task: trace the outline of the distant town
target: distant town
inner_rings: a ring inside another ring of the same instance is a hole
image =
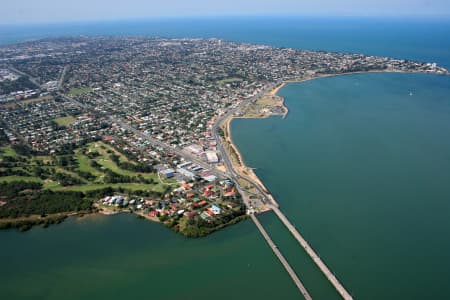
[[[228,126],[233,117],[263,117],[288,114],[283,99],[275,93],[284,82],[306,80],[324,76],[361,72],[417,72],[449,75],[448,71],[435,64],[372,56],[300,50],[230,42],[217,39],[171,39],[132,37],[89,37],[82,36],[46,39],[0,47],[0,227],[26,230],[36,224],[47,225],[59,222],[69,215],[132,212],[143,218],[162,223],[177,232],[192,237],[202,236],[243,219],[246,215],[267,210],[277,204],[251,169],[247,168],[232,141]]]

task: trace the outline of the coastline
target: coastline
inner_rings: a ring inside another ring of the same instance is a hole
[[[151,216],[143,211],[139,211],[123,208],[111,207],[107,207],[96,204],[93,205],[97,208],[97,211],[83,217],[93,217],[97,215],[101,215],[110,216],[118,214],[132,214],[138,218],[141,219],[162,225],[166,227],[176,233],[189,238],[197,238],[205,236],[220,230],[230,225],[234,225],[247,218],[248,216],[244,214],[237,216],[225,223],[221,223],[214,227],[202,227],[203,230],[198,232],[192,232],[184,230],[180,230],[178,227],[170,225],[172,223],[168,221],[163,221],[156,217]]]
[[[274,198],[270,194],[267,188],[251,167],[248,167],[245,163],[243,156],[238,149],[232,138],[231,125],[230,125],[233,119],[262,119],[281,114],[270,113],[265,115],[255,116],[238,116],[232,115],[225,119],[220,126],[224,131],[225,135],[222,139],[223,141],[228,147],[225,148],[233,166],[233,169],[241,176],[247,177],[251,179],[265,191],[269,193],[272,201],[278,205]],[[289,83],[299,83],[313,80],[323,78],[358,74],[377,73],[394,73],[417,74],[424,74],[450,76],[450,74],[429,73],[413,71],[393,70],[371,70],[367,71],[360,71],[332,74],[321,74],[297,79],[285,80],[269,91],[266,91],[260,98],[268,95],[271,96],[276,96],[281,98],[282,108],[286,111],[282,116],[282,120],[286,117],[289,111],[288,107],[286,106],[284,97],[279,96],[278,92]],[[236,156],[238,161],[232,159],[233,157],[229,149],[231,149]],[[262,212],[270,210],[272,209],[266,205],[266,206]],[[241,107],[238,111],[240,111],[245,107]]]
[[[264,190],[268,191],[263,183],[256,174],[252,168],[248,167],[245,163],[242,155],[235,144],[232,139],[231,128],[230,126],[231,122],[235,117],[231,116],[224,121],[225,132],[225,136],[224,141],[228,146],[232,148],[237,157],[238,162],[232,159],[231,160],[233,167],[241,176],[243,175],[251,179]],[[230,153],[227,154],[231,157]]]
[[[97,204],[93,204],[95,205],[93,206],[97,208],[97,214],[108,216],[125,213],[133,214],[140,218],[143,218],[152,222],[157,223],[161,223],[157,217],[152,217],[149,215],[141,211],[133,211],[129,209],[112,207],[107,207]]]
[[[266,203],[258,208],[256,212],[262,212],[271,210],[273,206],[278,206],[277,202],[272,196],[267,188],[251,167],[247,166],[243,157],[233,140],[231,129],[231,121],[235,118],[246,118],[251,119],[266,118],[276,115],[282,115],[283,120],[289,111],[285,103],[285,99],[277,94],[288,83],[299,83],[321,78],[370,73],[393,73],[442,75],[446,76],[450,75],[449,73],[442,74],[413,71],[389,70],[372,70],[368,71],[361,71],[332,74],[321,74],[295,79],[285,80],[269,90],[263,91],[257,98],[255,102],[265,97],[272,97],[273,100],[259,106],[266,107],[271,105],[284,108],[284,114],[279,113],[279,111],[253,115],[251,116],[241,115],[243,116],[232,115],[228,116],[220,125],[225,134],[222,138],[226,153],[229,157],[233,168],[240,177],[239,182],[244,187],[248,194],[253,196],[257,195],[256,188],[247,184],[251,181],[263,191],[268,194],[267,196],[274,205],[270,205]],[[13,228],[17,228],[24,231],[29,229],[35,225],[41,225],[45,227],[51,224],[56,224],[70,216],[74,216],[81,218],[92,216],[100,214],[107,215],[122,213],[133,213],[152,222],[166,224],[157,218],[149,216],[143,213],[134,212],[127,210],[105,209],[96,206],[94,211],[67,212],[42,216],[34,215],[27,217],[12,219],[6,219],[0,220],[0,229]],[[242,112],[245,107],[253,104],[245,104],[237,109],[236,113]],[[274,101],[274,97],[278,97]],[[220,167],[225,168],[225,166]]]
[[[287,81],[283,81],[282,83],[270,91],[269,94],[274,96],[277,95],[277,94],[279,91],[280,90],[286,85]]]
[[[73,217],[82,218],[98,214],[100,213],[96,211],[80,211],[78,212],[65,212],[50,214],[45,216],[37,215],[32,215],[25,217],[0,219],[0,230],[5,229],[17,229],[21,231],[28,231],[33,227],[39,225],[45,228],[53,224],[59,224],[69,217]]]

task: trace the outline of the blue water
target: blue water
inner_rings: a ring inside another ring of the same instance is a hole
[[[437,76],[397,75],[378,74],[325,79],[301,84],[293,84],[280,91],[292,110],[287,119],[241,120],[233,124],[235,138],[244,156],[274,193],[293,222],[301,227],[308,239],[350,291],[362,299],[405,299],[422,298],[444,299],[450,297],[450,292],[446,286],[450,259],[446,251],[450,251],[446,201],[448,192],[444,185],[448,167],[447,141],[448,123],[448,79]],[[29,26],[0,26],[0,45],[52,36],[77,35],[135,35],[157,37],[214,37],[229,40],[305,49],[361,53],[435,62],[450,69],[450,20],[321,18],[241,18],[164,20]],[[165,233],[156,235],[156,223],[142,229],[152,238],[131,235],[141,225],[130,221],[130,241],[139,244],[148,268],[160,260],[159,253],[171,253],[184,258],[173,262],[164,272],[178,286],[189,287],[189,296],[202,292],[202,287],[195,288],[196,276],[208,275],[208,292],[216,290],[233,277],[233,270],[237,271],[232,298],[247,300],[258,283],[265,288],[258,290],[258,299],[272,299],[276,294],[285,299],[295,299],[298,294],[284,272],[253,226],[246,222],[204,240],[190,241],[190,248],[179,248],[187,254],[174,254],[172,248],[178,245],[179,237]],[[58,281],[52,288],[41,274],[40,266],[13,254],[15,248],[27,245],[30,234],[21,236],[10,232],[0,240],[9,242],[8,247],[0,248],[0,256],[8,255],[9,267],[0,271],[1,278],[9,278],[6,294],[10,299],[20,299],[23,293],[16,293],[22,284],[23,270],[27,270],[27,284],[35,283],[36,291],[48,298],[64,297],[66,287],[76,280],[73,276],[53,276]],[[331,287],[274,216],[268,213],[260,218],[316,299],[337,299]],[[111,232],[104,228],[96,235],[98,225],[90,224],[87,229],[74,223],[69,223],[55,229],[39,230],[39,239],[57,245],[60,253],[70,253],[70,259],[58,259],[58,268],[70,270],[71,260],[76,262],[84,272],[104,266],[101,255],[93,255],[98,262],[83,265],[84,256],[71,249],[67,243],[58,244],[59,235],[64,236],[68,226],[70,233],[78,232],[82,241],[94,240],[111,248],[110,257],[121,257],[122,246],[114,250],[115,240],[105,236]],[[126,295],[141,295],[140,287],[125,280],[110,279],[114,286],[113,293],[99,274],[94,274],[82,283],[87,286],[96,281],[97,285],[86,290],[113,297],[119,289]],[[131,258],[120,261],[119,268],[132,278],[138,274],[141,284],[152,281],[156,299],[164,299],[165,283],[155,273],[135,271],[141,267]],[[219,254],[228,259],[234,257],[239,248],[242,257],[231,267],[222,267],[205,272],[198,268],[197,258],[208,257],[200,266],[205,267],[221,248],[231,252]],[[389,202],[389,188],[398,195],[404,195],[405,190],[397,189],[393,181],[409,172],[411,177],[400,179],[414,205],[408,206]],[[436,180],[426,180],[429,188],[441,188],[442,201],[434,202],[426,197],[426,191],[418,189],[419,183],[429,176]],[[423,142],[409,152],[405,145],[392,145],[393,140],[412,144],[414,140],[413,130],[418,130]],[[364,196],[365,188],[381,186],[385,189],[366,197],[367,203],[354,201],[354,195]],[[354,170],[374,180],[361,187],[344,185],[346,179],[362,184],[362,179],[355,175]],[[41,261],[52,261],[51,252],[45,247],[38,247]],[[260,271],[250,275],[243,272],[248,265],[265,264]],[[153,235],[168,243],[167,250],[152,243]],[[389,122],[384,126],[387,137],[369,122]],[[379,168],[379,172],[365,173],[364,164]],[[412,168],[424,150],[428,163],[420,162]],[[367,152],[359,152],[349,146],[354,141]],[[391,171],[387,162],[401,164],[401,168]],[[288,172],[297,172],[302,181],[302,186]],[[363,125],[370,131],[359,131],[353,122]],[[310,97],[308,102],[297,103],[297,97]],[[391,112],[381,119],[376,116],[387,109]],[[383,182],[382,172],[386,172],[391,181]],[[276,279],[276,287],[270,288],[271,276]],[[395,157],[400,149],[407,154],[403,157]],[[391,159],[377,165],[375,159]],[[388,125],[401,125],[393,132]],[[418,167],[429,173],[417,174]],[[272,159],[281,153],[287,154],[279,159]],[[201,294],[198,299],[207,299],[209,295]],[[256,252],[264,254],[253,261]],[[436,230],[428,241],[429,230]],[[366,97],[357,91],[369,91]],[[346,170],[340,179],[338,170]],[[351,165],[352,157],[360,164]],[[388,154],[375,150],[389,149]],[[249,243],[241,242],[244,235]],[[335,232],[346,232],[341,237]],[[439,129],[428,135],[432,128]],[[418,229],[421,235],[413,236]]]
[[[346,18],[274,17],[256,17],[246,18],[190,19],[169,19],[90,23],[55,24],[27,26],[0,26],[0,44],[4,44],[50,36],[77,35],[130,35],[170,37],[215,37],[235,41],[266,44],[281,47],[285,47],[342,52],[351,52],[436,62],[446,67],[450,67],[450,19],[440,19],[436,20],[422,19],[368,18]]]
[[[233,138],[245,160],[256,172],[278,201],[281,208],[348,288],[360,299],[450,299],[450,293],[450,173],[450,77],[420,74],[357,74],[289,84],[278,93],[286,99],[291,114],[285,119],[274,117],[267,119],[234,119],[231,126]],[[278,247],[287,252],[290,262],[299,257],[299,249],[290,243],[277,240]],[[274,237],[280,237],[280,232],[275,230]],[[302,278],[310,278],[309,273]]]

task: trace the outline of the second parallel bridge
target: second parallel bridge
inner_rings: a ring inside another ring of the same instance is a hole
[[[330,270],[321,259],[310,246],[307,242],[296,229],[289,221],[285,215],[280,211],[278,207],[273,206],[272,209],[288,229],[294,237],[300,244],[307,253],[322,272],[335,288],[340,295],[341,295],[343,299],[348,300],[353,300],[353,298]]]
[[[306,300],[312,300],[312,298],[298,277],[295,272],[281,253],[270,237],[261,224],[254,214],[250,214],[250,215],[252,219],[263,236],[268,244],[280,261],[285,268],[288,273]]]

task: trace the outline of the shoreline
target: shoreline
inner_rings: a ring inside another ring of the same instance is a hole
[[[268,96],[280,98],[281,103],[271,104],[277,107],[281,107],[285,110],[284,114],[271,112],[258,116],[251,116],[241,115],[243,116],[230,115],[218,125],[225,133],[223,137],[219,137],[226,146],[225,151],[230,159],[233,168],[240,177],[246,188],[248,194],[256,195],[256,189],[245,184],[252,181],[263,191],[264,191],[271,200],[277,207],[278,204],[262,181],[251,167],[247,166],[243,156],[236,145],[233,140],[231,129],[231,121],[236,118],[253,119],[262,119],[277,115],[281,115],[283,120],[286,117],[289,111],[285,103],[284,97],[278,96],[278,92],[289,83],[299,83],[322,78],[359,74],[376,73],[396,73],[413,74],[440,75],[449,76],[450,74],[433,73],[413,71],[387,70],[372,70],[330,74],[320,74],[302,78],[286,80],[278,84],[273,88],[262,91],[256,101],[261,98]],[[122,213],[132,213],[139,217],[144,218],[154,223],[165,224],[155,217],[151,217],[144,213],[134,211],[115,209],[107,209],[94,205],[94,210],[90,211],[68,212],[58,213],[42,216],[34,215],[11,219],[8,218],[0,219],[0,229],[16,228],[23,231],[30,229],[32,226],[39,225],[46,227],[51,224],[58,224],[68,217],[85,218],[101,214],[104,215],[110,215]],[[256,211],[261,212],[272,210],[271,204],[265,203]],[[235,113],[240,112],[249,104],[245,104],[237,109]]]
[[[241,176],[243,175],[251,179],[271,196],[273,202],[278,204],[260,178],[256,174],[252,168],[246,165],[243,156],[236,145],[233,141],[231,130],[231,123],[233,119],[263,119],[280,114],[269,113],[269,114],[261,116],[236,116],[232,115],[226,118],[220,126],[224,131],[225,135],[222,139],[228,146],[226,150],[235,171]],[[277,95],[279,91],[289,83],[300,83],[317,79],[357,74],[380,73],[393,73],[416,74],[437,75],[450,76],[450,74],[429,73],[414,71],[388,70],[370,70],[368,71],[360,71],[332,74],[322,74],[310,76],[310,77],[286,80],[283,81],[274,88],[269,91],[264,92],[259,98],[269,95],[270,96],[277,96],[282,99],[282,106],[286,112],[282,115],[282,119],[285,119],[289,111],[288,107],[286,106],[284,97],[279,96]],[[232,148],[237,157],[238,164],[234,161],[228,148]],[[272,208],[266,207],[262,212],[270,210]],[[240,107],[238,111],[244,108]]]
[[[0,230],[14,229],[18,229],[20,231],[26,231],[30,230],[33,226],[41,226],[45,228],[50,225],[62,223],[66,218],[72,217],[83,218],[98,214],[100,212],[94,211],[80,211],[78,212],[72,211],[70,212],[64,212],[49,214],[44,216],[38,215],[31,215],[22,217],[14,218],[6,218],[0,219]]]
[[[109,216],[120,214],[129,214],[133,215],[137,218],[140,219],[161,225],[169,229],[175,233],[183,236],[189,238],[200,238],[206,236],[222,229],[231,225],[236,224],[245,219],[249,216],[246,214],[236,216],[225,223],[221,223],[214,227],[208,227],[204,228],[204,232],[195,233],[193,234],[189,232],[180,230],[172,226],[168,225],[171,224],[166,221],[162,221],[157,217],[153,217],[143,211],[139,211],[127,209],[118,209],[115,207],[105,207],[97,205],[94,206],[99,210],[91,214],[84,216],[85,217],[93,217],[98,215],[102,215]]]
[[[313,76],[303,78],[293,79],[286,80],[281,83],[279,87],[277,87],[272,91],[276,90],[276,94],[284,86],[289,83],[299,83],[317,79],[330,77],[347,76],[358,74],[379,73],[386,73],[409,74],[422,74],[427,75],[446,76],[450,76],[450,73],[441,73],[425,72],[410,70],[412,71],[396,70],[369,70],[367,71],[355,71],[342,73],[330,74],[321,74]]]
[[[230,116],[224,122],[226,129],[226,136],[224,140],[235,153],[239,162],[239,165],[236,165],[236,162],[232,159],[233,168],[241,175],[244,171],[248,173],[246,174],[244,173],[245,176],[255,181],[263,190],[268,191],[263,183],[255,173],[254,170],[246,165],[242,155],[233,141],[231,131],[231,121],[236,117]],[[229,157],[231,155],[228,153]]]

